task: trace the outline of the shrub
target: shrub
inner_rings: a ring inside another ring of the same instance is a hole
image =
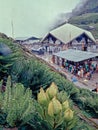
[[[38,94],[37,99],[38,103],[36,104],[36,108],[38,112],[39,117],[45,122],[46,120],[46,124],[48,124],[51,130],[67,129],[70,130],[75,126],[77,121],[75,115],[73,111],[70,107],[69,100],[68,102],[68,97],[67,97],[65,92],[63,93],[62,91],[62,93],[58,91],[58,87],[53,83],[52,83],[49,88],[45,91],[41,88],[39,93]]]
[[[22,84],[14,84],[11,88],[11,82],[9,77],[7,83],[7,84],[5,92],[0,92],[0,125],[2,125],[4,127],[18,127],[22,125],[27,123],[32,117],[33,114],[35,110],[32,97],[32,92],[29,88],[27,89],[26,90]]]

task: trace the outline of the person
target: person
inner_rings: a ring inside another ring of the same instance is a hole
[[[98,82],[96,82],[95,87],[92,91],[97,92],[98,92]]]
[[[80,80],[80,75],[81,73],[79,69],[77,75]]]
[[[67,61],[65,63],[65,68],[68,69],[69,65]]]
[[[96,72],[98,72],[98,65],[96,65]]]
[[[80,73],[80,77],[83,78],[84,72],[83,68],[81,68]]]
[[[82,51],[84,51],[84,41],[82,44]]]
[[[85,74],[85,78],[88,80],[92,79],[91,78],[91,73],[89,71]]]
[[[72,82],[77,82],[78,81],[76,76],[72,76],[71,78]]]

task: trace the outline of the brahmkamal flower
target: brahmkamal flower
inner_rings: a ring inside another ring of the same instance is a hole
[[[62,105],[61,104],[56,98],[55,96],[50,102],[48,106],[48,115],[50,115],[52,117],[57,115],[61,113],[62,109]]]
[[[49,100],[48,96],[43,89],[44,88],[40,88],[40,91],[37,96],[38,102],[42,105],[46,105],[47,104]]]
[[[63,101],[62,107],[64,111],[69,108],[69,103],[67,99],[64,103]]]
[[[69,108],[64,112],[64,119],[67,121],[69,121],[73,119],[74,112]]]
[[[58,90],[58,88],[54,82],[52,82],[52,83],[48,89],[47,88],[46,92],[48,95],[51,100],[55,95],[56,97]]]

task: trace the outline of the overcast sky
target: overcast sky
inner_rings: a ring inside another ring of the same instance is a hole
[[[52,26],[52,25],[59,14],[62,13],[70,12],[77,4],[81,0],[0,0],[0,32],[4,33],[9,36],[12,36],[11,21],[13,21],[14,31],[14,37],[18,37],[33,36],[39,37],[43,36],[46,32],[48,32],[50,26]]]

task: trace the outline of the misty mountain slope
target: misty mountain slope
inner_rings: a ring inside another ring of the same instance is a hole
[[[81,0],[79,4],[71,11],[73,12],[66,13],[62,13],[58,19],[59,19],[55,24],[54,28],[53,29],[58,27],[66,23],[67,20],[70,23],[82,28],[87,30],[91,32],[93,32],[91,33],[95,36],[94,37],[98,39],[98,0]]]
[[[79,24],[85,24],[83,25],[93,24],[91,23],[96,24],[98,21],[98,13],[87,13],[85,14],[84,14],[70,18],[69,21],[70,23]]]
[[[98,38],[98,13],[88,13],[78,16],[73,17],[69,19],[69,23],[73,24],[77,26],[87,30],[91,32],[92,32],[92,33],[97,40]]]
[[[98,0],[81,0],[81,2],[75,7],[77,8],[74,8],[72,12],[74,16],[75,15],[81,15],[87,13],[97,13],[98,11]]]
[[[91,32],[92,32],[92,33],[97,40],[98,38],[98,0],[84,0],[80,2],[73,11],[72,13],[72,17],[69,19],[69,23],[74,24],[77,26],[87,30]]]

